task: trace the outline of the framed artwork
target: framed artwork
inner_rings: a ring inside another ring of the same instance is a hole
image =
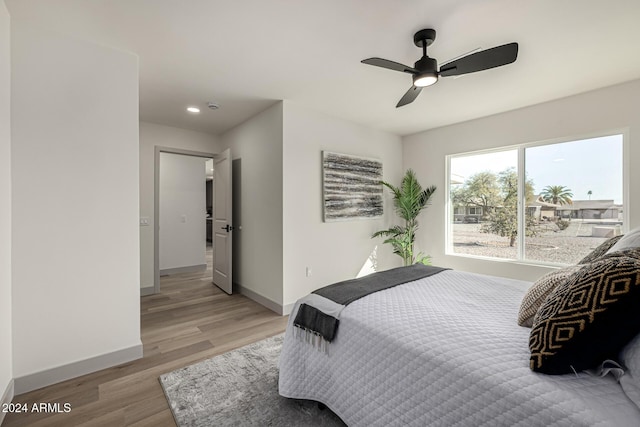
[[[378,218],[383,215],[383,185],[379,182],[383,179],[382,164],[381,160],[323,151],[322,156],[324,221],[328,222],[358,219],[369,219]]]

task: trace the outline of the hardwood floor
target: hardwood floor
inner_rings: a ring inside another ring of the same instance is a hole
[[[211,283],[211,268],[204,272],[178,274],[161,278],[161,293],[141,298],[141,332],[144,349],[144,358],[17,396],[13,399],[14,403],[27,403],[30,409],[33,403],[52,403],[71,403],[71,411],[67,413],[47,413],[7,414],[1,427],[31,426],[176,426],[158,379],[159,375],[197,362],[282,332],[286,328],[287,317],[280,316],[241,295],[227,295]]]

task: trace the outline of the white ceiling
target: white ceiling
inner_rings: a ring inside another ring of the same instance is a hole
[[[138,54],[140,66],[140,120],[220,134],[278,101],[288,100],[328,114],[402,135],[501,112],[640,78],[640,1],[636,0],[392,0],[44,0],[5,0],[13,20],[30,20],[33,24]],[[396,110],[396,103],[412,83],[409,75],[360,64],[360,60],[375,56],[411,65],[422,55],[412,42],[413,33],[423,28],[435,28],[438,36],[428,52],[441,63],[479,47],[484,49],[514,41],[520,43],[519,59],[509,66],[456,78],[445,78],[423,91],[414,103]],[[184,111],[188,105],[199,105],[203,113],[195,116]],[[218,111],[207,110],[206,101],[214,101],[222,105]]]

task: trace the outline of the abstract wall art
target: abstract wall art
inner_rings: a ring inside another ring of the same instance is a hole
[[[383,178],[382,165],[381,160],[360,157],[356,156],[323,151],[322,155],[323,173],[323,193],[324,221],[328,222],[358,219],[367,219],[378,218],[383,215],[383,189],[380,182]]]

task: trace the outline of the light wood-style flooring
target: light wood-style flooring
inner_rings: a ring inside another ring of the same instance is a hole
[[[12,402],[27,403],[30,408],[33,403],[70,403],[72,407],[70,413],[50,414],[35,413],[7,415],[1,427],[31,426],[176,426],[158,379],[160,375],[285,331],[287,318],[278,315],[241,295],[227,295],[211,283],[211,268],[205,272],[178,274],[161,278],[161,293],[141,298],[141,332],[144,349],[144,358],[17,396]]]

